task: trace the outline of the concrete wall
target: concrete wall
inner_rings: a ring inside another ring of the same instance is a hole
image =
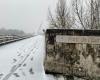
[[[86,80],[87,79],[94,78],[100,77],[100,45],[98,44],[94,45],[96,44],[85,44],[81,43],[83,44],[69,43],[62,43],[56,42],[56,35],[62,35],[79,36],[96,36],[100,37],[100,31],[98,30],[85,30],[87,31],[79,30],[56,30],[50,29],[52,30],[47,30],[46,35],[46,53],[45,64],[44,62],[45,69],[47,73],[60,74],[70,76],[74,75],[72,76],[80,77]],[[97,79],[93,79],[95,80]]]

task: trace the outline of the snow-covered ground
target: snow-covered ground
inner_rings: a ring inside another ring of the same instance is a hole
[[[45,39],[43,35],[40,35],[27,39],[20,41],[5,45],[0,47],[0,80],[55,80],[57,79],[50,75],[45,75],[43,64],[43,62],[45,54]],[[61,76],[58,80],[63,80]]]
[[[5,80],[9,79],[7,80],[45,80],[45,76],[43,68],[43,62],[45,50],[44,49],[44,36],[35,36],[37,37],[33,37],[29,39],[28,39],[13,43],[3,46],[0,47],[0,74],[1,80],[5,79],[3,80]]]

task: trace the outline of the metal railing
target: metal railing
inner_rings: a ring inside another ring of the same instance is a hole
[[[0,37],[0,46],[6,44],[14,42],[25,39],[29,38],[31,37],[23,37],[11,36],[7,36],[3,37]]]

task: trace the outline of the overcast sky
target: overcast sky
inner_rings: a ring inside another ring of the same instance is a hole
[[[45,21],[47,20],[48,11],[48,7],[52,8],[50,9],[54,9],[54,8],[56,4],[57,0],[0,0],[0,28],[15,29],[23,30],[27,32],[34,32],[34,30],[37,30],[40,25],[41,24],[45,25]]]

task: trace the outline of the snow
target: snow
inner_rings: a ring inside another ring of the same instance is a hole
[[[31,38],[16,42],[5,45],[0,47],[0,63],[3,63],[1,64],[0,65],[0,80],[55,80],[57,78],[51,75],[46,75],[44,70],[43,63],[45,55],[45,37],[43,35],[39,35]],[[58,80],[64,80],[63,77],[59,77],[59,79],[56,80]]]

